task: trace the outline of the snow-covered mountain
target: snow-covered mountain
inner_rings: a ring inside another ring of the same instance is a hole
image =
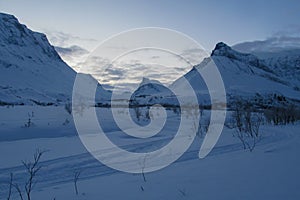
[[[251,53],[264,61],[277,75],[284,78],[289,81],[290,85],[294,87],[295,89],[300,90],[299,85],[300,87],[300,47],[299,49],[300,43],[300,38],[296,37],[281,37],[279,38],[272,38],[262,41],[246,42],[234,45],[233,49],[247,53]]]
[[[165,105],[176,105],[178,104],[176,98],[170,89],[169,89],[160,82],[156,80],[152,80],[147,78],[143,78],[139,86],[135,92],[131,95],[132,102],[133,106],[134,104],[145,105],[152,105],[156,103],[162,104]]]
[[[54,48],[48,41],[45,35],[41,33],[33,32],[24,25],[20,24],[14,16],[0,13],[0,97],[0,104],[5,105],[35,104],[44,105],[60,104],[71,100],[72,91],[74,82],[77,73],[65,63],[60,57]],[[102,90],[104,94],[106,91]]]
[[[138,88],[134,93],[133,96],[137,97],[150,96],[153,94],[155,94],[157,95],[161,93],[161,94],[165,94],[168,90],[163,84],[156,80],[152,80],[144,77]]]
[[[295,103],[299,103],[300,97],[300,93],[298,89],[299,84],[296,80],[297,72],[299,69],[299,64],[295,63],[289,63],[289,58],[286,58],[286,62],[289,64],[286,68],[284,64],[280,65],[280,62],[276,62],[276,64],[272,64],[272,60],[271,58],[263,60],[254,55],[246,53],[241,53],[233,49],[224,43],[218,43],[209,58],[205,58],[199,65],[195,65],[193,69],[170,85],[171,88],[183,91],[188,90],[183,85],[183,79],[187,79],[193,88],[198,97],[199,103],[205,105],[209,105],[210,101],[209,94],[205,83],[198,72],[197,68],[202,68],[209,67],[210,63],[214,62],[221,74],[225,87],[229,107],[235,100],[246,99],[260,106],[267,106],[277,104],[275,103],[287,104],[291,102]],[[164,95],[169,97],[172,95],[167,91]],[[158,91],[159,95],[162,96],[162,91]],[[159,99],[154,103],[159,103]],[[169,98],[168,102],[173,102]],[[295,73],[291,73],[292,70]],[[156,96],[154,93],[152,96]]]
[[[300,49],[295,49],[293,50],[284,50],[277,52],[270,53],[266,52],[263,52],[257,53],[257,56],[263,59],[264,59],[265,63],[272,68],[272,69],[277,75],[282,77],[287,80],[292,87],[300,92]]]
[[[256,56],[251,54],[243,53],[234,50],[230,47],[223,43],[218,43],[212,53],[210,59],[214,61],[222,76],[229,102],[239,98],[245,98],[255,101],[252,103],[260,103],[265,105],[270,103],[274,103],[279,99],[275,99],[279,96],[287,97],[285,99],[295,100],[300,99],[299,92],[293,87],[292,80],[279,73],[265,60],[260,59]],[[205,63],[210,61],[202,61],[205,62],[194,67],[207,67]],[[197,85],[197,81],[190,77],[190,81],[194,86]],[[187,75],[188,78],[193,75]]]

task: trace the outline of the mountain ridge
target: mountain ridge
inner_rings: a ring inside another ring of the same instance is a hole
[[[0,105],[57,105],[66,103],[71,101],[74,81],[76,76],[76,72],[64,62],[54,48],[49,42],[45,34],[32,31],[22,24],[12,15],[0,13],[0,42],[1,46],[0,51]],[[102,90],[105,97],[106,91]],[[102,89],[100,83],[98,88]]]
[[[212,62],[219,70],[223,79],[227,95],[227,101],[229,107],[237,101],[241,99],[248,100],[261,107],[272,106],[278,103],[276,97],[281,97],[287,101],[285,102],[278,102],[284,104],[295,103],[299,104],[299,92],[295,90],[291,81],[281,76],[274,72],[273,68],[269,67],[266,61],[257,57],[257,56],[247,53],[243,53],[236,51],[224,43],[220,41],[212,52],[210,57],[204,59],[202,62],[195,66],[186,74],[173,82],[170,87],[172,89],[176,89],[182,91],[189,90],[183,86],[184,79],[188,80],[195,92],[198,98],[199,104],[209,106],[210,104],[210,96],[206,85],[203,79],[197,69],[208,67]],[[152,101],[153,99],[157,94],[144,94],[144,96],[148,98],[148,102],[152,102],[152,104],[159,103],[163,100]],[[168,93],[164,95],[170,97],[172,93]],[[172,99],[168,99],[168,102],[172,102]],[[145,104],[145,98],[142,102]],[[162,95],[160,90],[159,95]]]

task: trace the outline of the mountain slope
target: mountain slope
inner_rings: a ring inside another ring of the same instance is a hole
[[[223,43],[218,43],[212,53],[210,58],[207,58],[194,68],[200,68],[209,66],[209,63],[213,61],[218,68],[222,76],[228,98],[229,104],[236,99],[241,98],[245,98],[260,101],[261,104],[268,104],[269,100],[274,101],[271,99],[275,96],[283,96],[287,99],[295,100],[299,99],[299,92],[292,87],[291,81],[278,73],[273,68],[268,66],[268,62],[260,59],[253,55],[237,52],[230,47]],[[207,88],[199,76],[197,70],[193,69],[184,76],[191,84],[198,95],[198,99],[203,99],[207,98],[208,94]],[[179,79],[173,83],[172,87],[181,87],[180,80]]]
[[[144,105],[152,105],[156,103],[162,104],[165,105],[177,105],[178,103],[171,90],[164,86],[163,84],[156,80],[151,80],[147,78],[143,78],[143,79],[136,91],[131,95],[131,100],[132,100],[131,104],[134,106],[135,104]]]
[[[209,58],[205,58],[200,64],[193,67],[193,69],[170,85],[170,89],[184,92],[189,90],[184,85],[184,79],[188,80],[196,94],[200,105],[210,105],[210,96],[206,85],[198,70],[204,68],[209,67],[212,62],[216,65],[222,77],[225,86],[228,104],[229,107],[236,101],[244,99],[252,102],[252,104],[261,107],[272,106],[279,104],[299,103],[300,98],[300,94],[295,85],[295,79],[285,75],[286,70],[283,66],[273,67],[269,60],[263,60],[254,55],[246,53],[241,53],[232,49],[232,48],[223,43],[218,43]],[[152,94],[152,96],[158,95],[164,97],[168,97],[168,102],[177,102],[171,98],[176,98],[168,91],[158,91],[157,94]],[[152,97],[152,104],[157,103],[164,103],[163,98],[157,98],[154,102]],[[292,62],[291,66],[296,69],[298,68]],[[145,103],[146,99],[139,99],[139,101]],[[209,77],[213,79],[215,77]],[[149,100],[149,97],[145,97]]]
[[[264,61],[276,74],[276,75],[284,78],[289,81],[290,85],[291,86],[300,91],[300,52],[299,43],[300,39],[296,37],[282,37],[280,38],[270,38],[264,41],[260,41],[246,42],[234,45],[233,49],[244,52],[253,54]]]
[[[55,50],[53,46],[50,45],[45,35],[40,33],[34,32],[30,30],[24,25],[20,24],[14,16],[0,13],[0,104],[5,105],[35,104],[44,105],[60,104],[60,102],[70,101],[72,93],[73,85],[76,76],[76,72],[67,65],[60,57]]]

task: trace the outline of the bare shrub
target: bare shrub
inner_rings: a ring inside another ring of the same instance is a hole
[[[264,114],[266,118],[267,122],[276,125],[284,125],[292,123],[292,124],[297,121],[300,120],[300,109],[295,106],[294,104],[291,104],[287,106],[282,106],[272,107],[265,109]]]
[[[206,118],[203,119],[202,118],[199,122],[199,125],[197,133],[197,136],[202,137],[208,132],[208,128],[210,124],[210,120]]]
[[[244,149],[248,149],[252,152],[261,138],[260,132],[259,130],[261,125],[263,121],[263,117],[262,113],[254,112],[251,108],[250,104],[241,102],[237,102],[233,111],[232,117],[233,121],[233,125],[235,128],[235,132],[234,136],[235,136],[240,140],[242,144]]]
[[[137,106],[138,107],[134,107],[134,111],[137,119],[139,122],[142,115],[142,112],[141,112],[139,107]]]
[[[25,167],[27,175],[27,179],[25,183],[24,188],[25,195],[23,193],[21,189],[18,184],[13,182],[13,175],[11,174],[10,182],[9,199],[11,195],[11,189],[13,186],[16,190],[21,200],[24,200],[26,196],[26,198],[27,200],[31,200],[31,194],[36,184],[37,183],[35,179],[38,172],[40,171],[41,167],[39,163],[42,156],[45,152],[38,149],[37,149],[33,157],[33,161],[22,161],[24,167]]]
[[[31,193],[36,183],[35,178],[37,173],[40,171],[41,167],[39,164],[41,158],[45,151],[42,151],[38,149],[35,153],[33,157],[34,158],[33,161],[24,161],[22,162],[24,167],[26,168],[28,176],[28,179],[25,184],[25,190],[27,198],[27,200],[30,200],[31,198]]]
[[[74,179],[73,180],[74,182],[75,194],[78,195],[78,188],[77,183],[81,174],[81,171],[76,171],[74,174]]]
[[[32,119],[34,116],[34,112],[30,113],[28,113],[28,117],[27,121],[24,126],[27,128],[34,126],[34,122],[33,124]]]
[[[72,104],[70,103],[66,103],[64,108],[65,108],[66,111],[70,114],[72,114]]]
[[[13,182],[13,173],[10,173],[9,189],[8,194],[7,200],[10,200],[12,192]]]

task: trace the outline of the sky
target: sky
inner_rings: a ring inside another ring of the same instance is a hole
[[[261,40],[279,34],[296,31],[300,29],[300,0],[276,0],[272,1],[250,0],[226,0],[222,1],[212,0],[164,0],[160,1],[156,0],[121,0],[117,1],[111,0],[104,1],[88,0],[53,0],[49,1],[39,0],[0,0],[0,11],[12,14],[16,16],[20,22],[24,23],[30,28],[37,31],[44,32],[51,38],[56,45],[66,46],[78,43],[86,48],[90,50],[103,40],[110,36],[129,29],[144,27],[160,27],[173,29],[184,33],[195,39],[207,50],[212,50],[217,42],[222,41],[231,45],[244,41]],[[65,38],[59,41],[59,36],[65,35]]]

